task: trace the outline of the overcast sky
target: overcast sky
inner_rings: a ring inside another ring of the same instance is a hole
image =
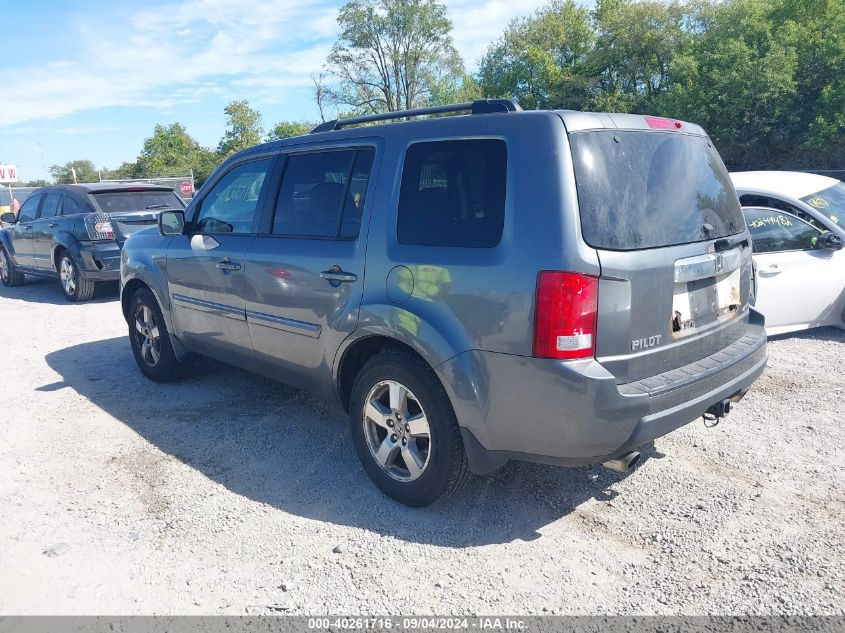
[[[2,59],[0,76],[0,162],[17,164],[20,179],[46,178],[48,166],[74,159],[90,159],[99,167],[112,167],[134,159],[155,124],[181,121],[202,144],[215,146],[224,129],[223,106],[231,100],[246,99],[264,114],[265,129],[284,119],[317,119],[311,92],[310,74],[320,69],[337,33],[336,16],[342,1],[314,0],[194,0],[100,1],[6,0],[2,13]],[[545,3],[541,0],[446,0],[458,49],[471,69],[514,16],[529,13]]]

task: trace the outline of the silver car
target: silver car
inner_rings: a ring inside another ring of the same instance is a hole
[[[203,354],[303,388],[333,395],[350,414],[352,439],[366,472],[385,493],[408,505],[425,505],[457,491],[471,472],[486,473],[513,459],[564,465],[605,463],[624,470],[638,461],[638,447],[701,416],[723,417],[763,371],[766,360],[764,322],[752,307],[751,243],[735,192],[721,159],[701,127],[679,121],[647,116],[522,110],[510,100],[485,101],[325,123],[306,136],[264,144],[234,155],[221,166],[185,210],[161,213],[158,230],[136,232],[122,250],[122,304],[137,365],[153,381],[171,381],[183,372],[191,355]],[[464,116],[419,117],[451,113]]]

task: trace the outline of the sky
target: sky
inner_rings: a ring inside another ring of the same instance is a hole
[[[312,93],[311,74],[320,71],[339,30],[335,19],[342,1],[314,0],[123,0],[119,2],[87,0],[0,0],[0,60],[0,163],[17,164],[20,180],[49,179],[48,167],[76,159],[91,159],[98,168],[113,168],[136,157],[155,125],[180,121],[200,143],[214,148],[225,128],[224,105],[243,98],[262,113],[265,130],[282,120],[316,120],[318,116]],[[535,11],[545,0],[444,0],[454,27],[454,41],[469,70],[475,70],[489,43],[498,38],[512,18]]]

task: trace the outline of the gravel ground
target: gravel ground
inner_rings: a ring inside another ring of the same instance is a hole
[[[203,362],[180,384],[160,386],[143,379],[132,358],[114,287],[102,288],[90,304],[66,304],[55,281],[36,281],[14,290],[0,286],[3,382],[0,407],[0,614],[192,614],[196,613],[413,614],[504,613],[521,614],[845,614],[845,332],[824,329],[771,341],[769,370],[723,424],[708,430],[699,420],[656,442],[636,469],[625,476],[599,467],[568,469],[512,463],[491,476],[473,479],[460,497],[425,509],[408,509],[382,496],[363,474],[348,438],[346,418],[333,403],[216,363]]]

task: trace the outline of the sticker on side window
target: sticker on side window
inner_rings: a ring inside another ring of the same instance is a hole
[[[816,196],[811,198],[806,201],[811,206],[818,209],[823,209],[828,207],[829,203],[824,199],[820,197]]]

